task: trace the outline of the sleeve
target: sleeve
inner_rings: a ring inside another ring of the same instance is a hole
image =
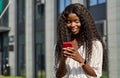
[[[103,55],[103,47],[100,41],[95,41],[93,45],[93,47],[92,51],[93,49],[92,56],[90,64],[93,69],[95,72],[97,76],[97,78],[101,77],[102,75],[102,69]]]

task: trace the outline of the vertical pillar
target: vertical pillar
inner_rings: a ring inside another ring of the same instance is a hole
[[[56,22],[57,13],[56,15],[57,9],[56,11],[57,5],[56,4],[56,0],[46,0],[45,5],[45,49],[46,55],[45,53],[46,63],[46,78],[54,78],[53,73],[54,75],[53,71],[54,73],[54,68],[53,70],[54,64],[54,55],[53,57],[54,53],[55,40],[55,36],[56,32],[55,34],[56,29],[55,29],[57,21]]]
[[[120,13],[119,15],[120,11],[120,0],[107,0],[107,25],[108,33],[107,31],[108,39],[108,50],[109,54],[108,52],[109,58],[108,56],[109,65],[108,63],[109,69],[109,78],[119,78],[120,76],[120,66],[119,68],[120,62],[119,63],[120,57],[120,42],[119,44],[120,38],[120,25],[119,27],[120,23]]]
[[[16,33],[17,29],[16,25],[17,27],[16,22],[17,22],[16,19],[16,0],[12,0],[12,1],[9,7],[9,25],[10,29],[9,36],[10,42],[9,40],[9,45],[11,48],[11,50],[9,52],[9,62],[11,75],[15,76],[16,74],[17,76],[17,33],[16,35],[17,31]]]
[[[35,43],[34,36],[34,0],[26,0],[26,4],[25,9],[26,7],[25,11],[26,15],[25,13],[26,17],[25,24],[25,48],[26,48],[25,50],[26,54],[25,52],[26,58],[26,78],[35,78],[35,45],[34,41]]]

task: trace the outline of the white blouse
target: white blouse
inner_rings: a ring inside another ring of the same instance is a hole
[[[93,50],[91,59],[90,64],[90,65],[93,69],[95,72],[97,76],[98,77],[94,77],[90,76],[84,72],[83,68],[81,67],[80,63],[79,63],[76,61],[70,58],[67,58],[66,63],[67,72],[65,76],[62,78],[100,78],[100,77],[102,74],[102,67],[103,53],[103,49],[102,45],[100,41],[93,41],[93,47],[92,52]],[[81,46],[78,50],[79,54],[85,59],[85,49],[84,51],[83,46]]]

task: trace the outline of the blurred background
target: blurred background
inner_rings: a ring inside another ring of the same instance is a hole
[[[120,42],[119,44],[120,38],[120,30],[119,32],[120,26],[120,0],[0,0],[0,15],[1,13],[0,20],[0,74],[0,78],[53,78],[55,77],[54,72],[54,51],[56,40],[56,34],[57,20],[60,14],[64,9],[67,5],[74,3],[80,3],[84,5],[88,8],[92,15],[95,21],[97,27],[103,39],[106,44],[107,49],[104,51],[103,66],[103,76],[100,78],[119,78],[120,74],[119,59],[120,59],[119,54],[120,56]],[[6,7],[9,6],[8,8]]]

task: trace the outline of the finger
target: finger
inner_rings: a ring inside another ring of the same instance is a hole
[[[66,48],[69,49],[73,51],[76,51],[75,48],[71,47]]]
[[[68,48],[65,50],[71,53],[75,52],[71,49],[69,48]]]
[[[73,48],[69,48],[73,51],[76,51],[75,48],[71,47]]]
[[[68,49],[66,48],[62,48],[63,51],[66,51]]]
[[[72,54],[67,57],[69,57],[73,59],[75,59],[75,54]]]
[[[65,51],[64,50],[63,55],[70,56],[72,55],[72,53],[67,51]]]

